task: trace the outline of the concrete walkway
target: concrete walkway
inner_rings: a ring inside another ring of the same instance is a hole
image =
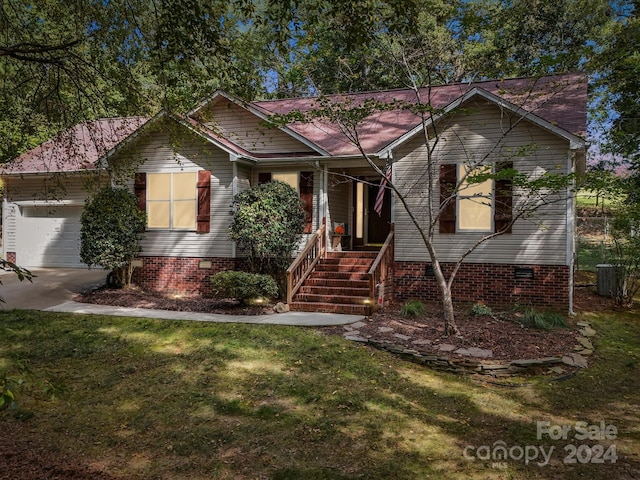
[[[31,269],[35,276],[32,282],[25,281],[20,282],[14,273],[0,271],[0,295],[5,298],[5,303],[0,303],[0,310],[25,309],[60,312],[151,318],[178,320],[185,320],[228,323],[242,323],[305,326],[330,326],[351,324],[363,319],[363,315],[347,315],[322,313],[292,312],[268,315],[227,315],[117,307],[78,303],[72,300],[78,293],[104,284],[106,277],[106,270],[100,270],[53,268]]]
[[[63,303],[43,309],[42,311],[121,316],[164,319],[169,320],[184,320],[210,322],[283,325],[312,327],[345,325],[360,321],[365,318],[361,315],[353,315],[307,312],[289,312],[277,314],[261,315],[236,315],[214,314],[150,309],[119,307],[80,303],[72,301],[67,301]]]

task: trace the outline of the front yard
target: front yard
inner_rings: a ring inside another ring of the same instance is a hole
[[[16,479],[52,478],[59,479],[259,479],[425,479],[568,479],[595,478],[628,479],[640,477],[640,383],[640,311],[582,312],[581,318],[591,323],[597,332],[589,368],[561,382],[545,376],[514,381],[458,376],[436,372],[319,330],[257,325],[210,324],[16,311],[0,312],[0,373],[16,396],[18,407],[0,412],[0,477]]]

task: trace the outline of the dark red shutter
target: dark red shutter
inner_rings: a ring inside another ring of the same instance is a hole
[[[440,175],[439,179],[440,187],[440,205],[441,209],[445,205],[441,212],[439,219],[439,232],[447,234],[456,232],[456,201],[455,194],[457,179],[457,164],[445,164],[440,166]]]
[[[211,188],[211,172],[206,170],[198,170],[197,193],[198,206],[197,217],[197,224],[196,233],[208,233],[210,230],[210,223],[211,219],[210,210]]]
[[[142,172],[143,173],[136,173],[134,179],[134,191],[137,198],[138,207],[141,211],[146,212],[146,173]]]
[[[304,233],[312,233],[313,229],[313,172],[300,172],[300,195],[305,213],[305,219],[306,221],[304,229]]]
[[[508,179],[498,179],[495,183],[495,190],[494,227],[496,232],[512,233],[512,221],[513,217],[512,208],[512,204],[513,190],[512,181],[509,177]],[[496,166],[497,172],[504,169],[513,169],[513,162],[502,162]]]
[[[258,174],[258,184],[262,184],[271,182],[272,178],[272,174],[269,172],[262,172]]]

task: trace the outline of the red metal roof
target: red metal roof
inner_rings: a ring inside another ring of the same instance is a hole
[[[574,135],[582,136],[586,131],[587,82],[584,74],[568,74],[535,79],[528,78],[455,84],[421,88],[419,92],[421,104],[429,104],[436,109],[442,109],[473,89],[478,88],[488,91],[558,127]],[[405,109],[377,112],[365,119],[358,128],[359,139],[365,151],[372,153],[377,152],[421,123],[419,117]],[[358,154],[356,147],[335,125],[317,120],[311,123],[294,123],[287,127],[333,155]],[[412,88],[328,96],[332,101],[345,102],[355,105],[367,99],[388,103],[395,101],[412,104],[419,100]],[[252,106],[265,114],[287,114],[295,111],[306,112],[319,108],[318,99],[311,97],[252,102]]]
[[[419,92],[421,104],[429,104],[436,109],[443,109],[474,88],[482,89],[497,96],[574,135],[583,136],[586,130],[587,82],[584,74],[568,74],[534,79],[529,78],[455,84],[422,88]],[[145,117],[122,117],[84,122],[29,151],[0,168],[2,174],[50,173],[79,171],[95,169],[98,161],[128,138],[150,119]],[[359,142],[367,153],[379,152],[419,124],[419,117],[406,109],[399,108],[394,110],[376,112],[364,120],[358,127]],[[359,153],[356,147],[335,124],[317,120],[311,123],[293,123],[286,128],[333,156],[354,155]],[[286,114],[296,111],[306,112],[319,107],[317,97],[298,98],[251,102],[249,107],[266,117],[275,114]],[[414,103],[418,101],[415,91],[408,88],[382,91],[328,96],[332,102],[349,102],[355,106],[369,98],[384,103],[395,102]],[[192,117],[183,120],[201,133],[241,156],[260,158],[294,157],[298,154],[267,154],[247,151],[229,140],[220,136]]]
[[[149,120],[145,117],[121,117],[83,122],[27,152],[3,166],[0,172],[6,174],[50,173],[81,171],[95,169],[97,162]]]

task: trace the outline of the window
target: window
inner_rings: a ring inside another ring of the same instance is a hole
[[[135,187],[139,208],[147,212],[147,228],[152,229],[179,230],[194,230],[199,233],[209,232],[210,224],[210,190],[211,172],[202,170],[195,172],[150,173],[137,173],[135,180]]]
[[[498,180],[490,179],[480,182],[467,182],[468,175],[477,175],[482,173],[483,169],[476,169],[469,171],[465,165],[449,164],[443,164],[440,168],[440,203],[443,208],[439,220],[439,233],[490,232],[511,233],[512,219],[512,187],[511,180],[507,178]],[[496,165],[496,171],[500,172],[504,169],[513,169],[513,162],[504,162]]]
[[[486,167],[478,167],[470,169],[464,165],[458,165],[458,178],[463,179],[460,183],[458,194],[458,202],[457,231],[467,231],[488,232],[493,230],[493,203],[492,199],[493,189],[493,180],[489,179],[479,182],[470,182],[468,178],[488,172]]]

